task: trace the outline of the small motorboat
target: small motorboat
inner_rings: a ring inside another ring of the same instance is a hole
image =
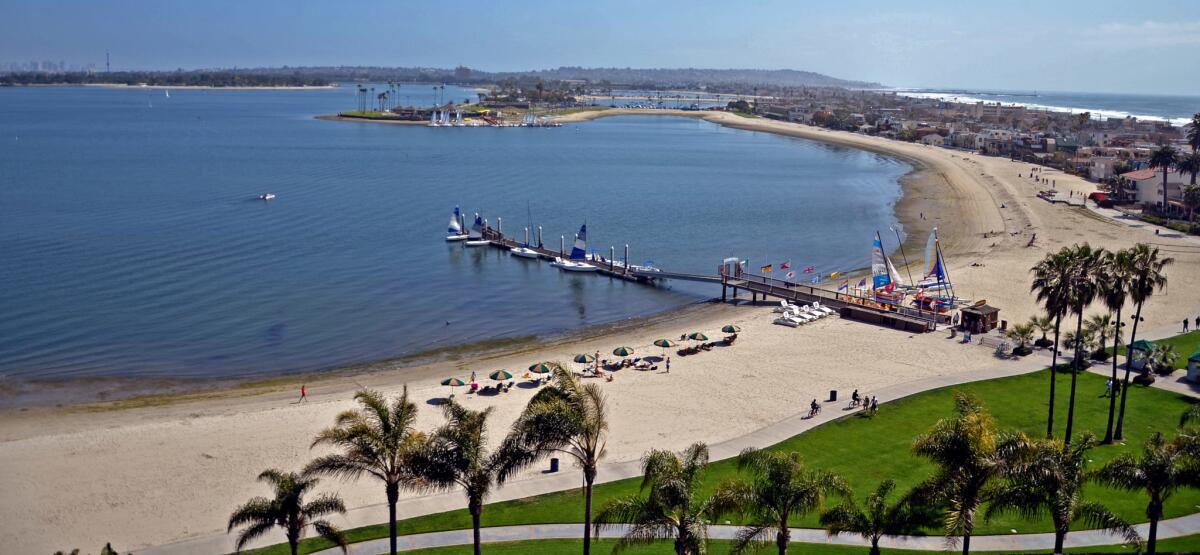
[[[598,268],[592,265],[560,258],[556,258],[550,265],[565,271],[578,272],[595,272]]]
[[[260,194],[257,198],[260,200],[268,201],[276,198],[276,194],[268,192],[266,193]]]
[[[509,251],[512,255],[524,258],[536,259],[540,256],[536,251],[526,246],[518,246],[510,249]]]

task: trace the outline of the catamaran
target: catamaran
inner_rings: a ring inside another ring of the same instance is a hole
[[[913,301],[916,306],[924,309],[942,312],[952,309],[960,299],[955,296],[953,286],[949,279],[937,234],[936,226],[931,232],[925,250],[925,263],[922,281],[917,284],[920,289]]]
[[[463,232],[462,217],[459,207],[456,206],[450,218],[448,229],[448,234],[446,237],[446,241],[460,241],[467,238],[467,234]]]
[[[873,242],[872,253],[872,292],[877,301],[895,305],[901,303],[905,297],[904,286],[902,279],[884,250],[879,232],[877,231]]]
[[[470,229],[464,245],[470,247],[490,245],[490,241],[483,239],[483,232],[484,226],[482,218],[476,212],[474,223]]]

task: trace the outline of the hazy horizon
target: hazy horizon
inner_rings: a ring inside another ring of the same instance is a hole
[[[162,70],[207,68],[305,66],[453,67],[460,64],[488,71],[526,71],[567,66],[585,67],[791,69],[899,88],[949,88],[983,90],[1095,92],[1188,95],[1200,89],[1193,52],[1200,43],[1200,5],[1180,0],[1159,0],[1135,5],[1113,1],[972,5],[968,11],[946,0],[905,7],[869,0],[799,6],[773,0],[742,7],[712,2],[669,2],[644,5],[626,1],[541,8],[537,3],[520,0],[495,10],[491,4],[470,0],[451,5],[430,2],[392,3],[375,0],[354,4],[269,0],[247,3],[219,0],[203,3],[66,0],[50,5],[0,0],[5,16],[0,23],[0,62],[53,61],[104,68],[105,51],[111,52],[113,70]]]

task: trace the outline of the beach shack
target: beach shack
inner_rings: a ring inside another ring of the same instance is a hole
[[[1132,369],[1140,371],[1145,371],[1147,359],[1150,352],[1154,347],[1155,343],[1145,340],[1137,340],[1130,347],[1131,352],[1129,358],[1129,365]]]
[[[995,307],[990,306],[985,303],[981,303],[974,306],[965,308],[960,311],[961,315],[960,324],[963,330],[975,334],[981,334],[986,333],[999,326],[999,309]]]
[[[1200,351],[1192,353],[1188,359],[1187,368],[1187,380],[1193,383],[1200,383]]]

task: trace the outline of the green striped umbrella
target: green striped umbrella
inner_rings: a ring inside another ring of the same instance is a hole
[[[631,348],[626,346],[622,346],[614,349],[613,354],[617,356],[626,357],[634,354],[634,350]]]
[[[677,343],[669,339],[660,339],[656,340],[653,344],[658,347],[667,348],[671,347],[676,346]]]
[[[512,379],[512,374],[504,370],[498,370],[489,374],[489,378],[496,381],[502,381]]]
[[[725,333],[737,333],[741,331],[741,327],[733,324],[730,324],[723,327],[721,331]]]
[[[544,374],[551,373],[558,366],[554,363],[548,362],[541,362],[532,365],[528,368],[530,372],[540,374]]]
[[[698,341],[705,341],[709,338],[704,334],[700,332],[694,332],[688,335],[688,339]]]
[[[441,382],[442,385],[447,386],[461,386],[466,385],[464,381],[458,378],[450,377],[452,378],[447,378]]]
[[[574,362],[579,363],[590,363],[594,362],[595,358],[594,356],[589,354],[584,353],[575,355]]]

